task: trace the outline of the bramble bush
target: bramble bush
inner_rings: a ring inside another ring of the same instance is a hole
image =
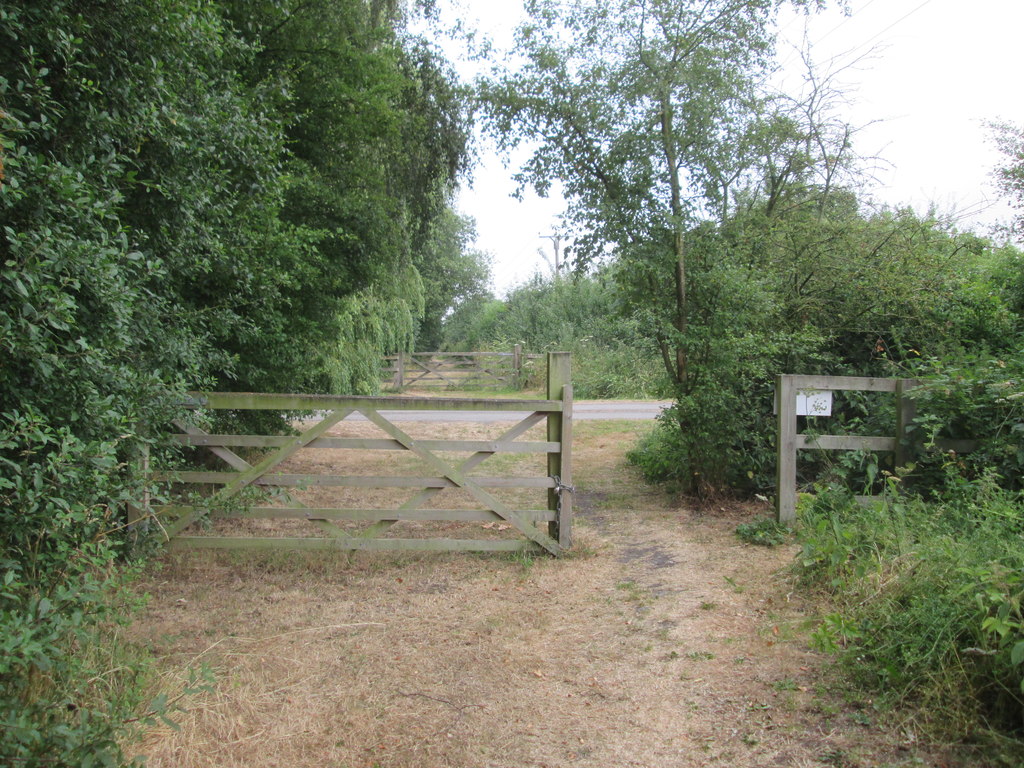
[[[838,655],[853,680],[891,703],[915,703],[932,728],[948,737],[971,738],[983,723],[1017,733],[1024,722],[1024,625],[1020,608],[1024,592],[1024,499],[998,487],[990,476],[975,481],[959,483],[935,502],[888,493],[883,501],[863,508],[846,489],[823,489],[801,511],[798,534],[803,546],[796,565],[802,580],[831,594],[832,610],[813,635],[817,647]]]
[[[948,488],[948,473],[952,470],[965,481],[975,481],[985,476],[994,477],[1001,488],[1013,491],[1024,489],[1024,352],[1017,350],[999,355],[985,354],[963,355],[954,360],[929,360],[915,369],[922,383],[909,392],[918,409],[910,439],[924,448],[915,456],[916,464],[911,483],[921,492],[942,492]],[[975,443],[973,450],[950,453],[935,442],[942,439],[966,440]]]
[[[802,546],[797,568],[803,580],[830,593],[834,609],[814,634],[820,648],[840,654],[853,680],[893,702],[913,701],[933,728],[955,738],[974,737],[987,726],[1018,735],[1024,730],[1024,500],[1021,491],[1024,373],[1021,352],[996,357],[982,354],[922,363],[915,372],[929,377],[911,392],[918,410],[909,439],[924,446],[911,463],[886,476],[883,500],[865,508],[855,502],[849,486],[824,487],[801,509],[798,531]],[[950,451],[935,444],[940,438],[973,440],[977,447],[971,452]]]

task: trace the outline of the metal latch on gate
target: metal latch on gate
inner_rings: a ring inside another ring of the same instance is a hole
[[[554,490],[559,493],[564,492],[575,493],[575,487],[571,485],[566,485],[562,483],[559,476],[556,475],[552,477],[555,484]]]

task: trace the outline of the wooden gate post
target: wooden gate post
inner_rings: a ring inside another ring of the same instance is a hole
[[[907,392],[919,383],[914,379],[901,379],[896,382],[895,392],[897,411],[895,458],[895,467],[904,467],[912,460],[914,447],[909,444],[910,430],[916,414],[916,401],[906,396]]]
[[[547,422],[547,441],[560,442],[560,452],[548,454],[548,477],[557,478],[556,487],[548,490],[548,508],[556,513],[556,521],[549,524],[549,535],[557,540],[563,550],[571,547],[573,498],[571,449],[572,445],[572,409],[571,352],[550,352],[547,361],[547,400],[562,400],[562,412],[549,414]]]
[[[135,546],[139,542],[140,530],[148,530],[151,513],[151,482],[150,447],[148,442],[143,442],[137,447],[136,458],[138,471],[142,478],[142,486],[141,497],[137,502],[127,503],[126,508],[126,528],[131,546]],[[141,434],[141,429],[137,428]]]
[[[404,351],[398,351],[396,359],[396,374],[395,385],[398,389],[402,389],[404,386]]]
[[[513,346],[512,361],[512,387],[519,390],[523,385],[522,376],[522,347],[520,343]]]
[[[776,486],[776,518],[778,522],[788,524],[796,520],[796,433],[797,429],[796,406],[796,393],[791,376],[777,374],[775,391],[777,422],[777,463]]]

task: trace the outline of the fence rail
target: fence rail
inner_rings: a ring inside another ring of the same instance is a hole
[[[176,547],[258,548],[537,551],[559,554],[571,544],[572,501],[571,497],[572,394],[569,353],[548,354],[547,400],[522,400],[386,397],[346,397],[244,393],[195,393],[188,403],[196,412],[260,410],[313,413],[301,422],[298,436],[212,434],[191,423],[180,422],[173,438],[182,445],[209,451],[225,468],[212,470],[151,470],[151,478],[178,493],[179,502],[149,507]],[[417,439],[397,424],[403,411],[487,411],[508,412],[515,424],[493,439]],[[315,473],[287,471],[284,463],[303,449],[407,452],[426,470],[385,475],[335,474],[329,470]],[[407,501],[387,509],[358,506],[310,506],[300,499],[301,488],[416,489]],[[200,522],[231,519],[304,520],[324,536],[236,536],[187,534]],[[472,532],[480,532],[496,523],[518,538],[397,538],[386,535],[399,522],[484,523]],[[511,476],[505,471],[482,476],[472,471],[498,454],[546,454],[547,475]],[[538,500],[535,508],[520,508],[498,498],[492,491],[506,488],[547,490],[547,505]],[[356,413],[377,428],[379,438],[331,436],[328,431]],[[430,504],[437,495],[454,488],[473,509],[435,509]],[[272,502],[245,503],[246,489],[279,489]],[[546,440],[520,439],[531,429],[546,422]],[[259,451],[259,460],[247,460],[233,448]],[[371,523],[367,528],[342,527],[338,524]],[[451,458],[452,453],[469,453],[462,461]],[[213,493],[199,493],[212,485]],[[191,491],[192,501],[182,500]]]
[[[778,522],[793,522],[796,516],[797,488],[797,451],[807,449],[886,451],[895,453],[895,466],[904,466],[910,457],[907,439],[916,412],[915,401],[907,396],[908,392],[920,383],[917,379],[898,379],[804,375],[778,375],[776,379],[777,451],[776,513]],[[797,432],[796,394],[801,391],[863,391],[892,393],[896,402],[896,417],[895,434],[890,436],[828,435],[808,435]],[[935,443],[942,448],[965,452],[975,449],[975,441],[938,439]],[[857,497],[864,501],[870,501],[872,497]]]
[[[434,352],[402,353],[385,357],[384,380],[397,390],[413,386],[425,388],[518,388],[523,382],[533,361],[544,359],[544,355],[523,353],[520,345],[516,345],[511,352]]]

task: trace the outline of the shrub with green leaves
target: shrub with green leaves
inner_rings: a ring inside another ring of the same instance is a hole
[[[142,684],[149,669],[143,656],[120,643],[111,641],[116,626],[130,620],[134,609],[126,587],[131,571],[122,564],[124,540],[119,534],[124,504],[138,496],[139,478],[133,478],[121,458],[124,449],[118,440],[85,442],[75,437],[69,429],[52,427],[35,411],[6,415],[0,421],[0,732],[0,762],[6,765],[120,765],[125,723],[142,711]]]
[[[123,527],[129,502],[141,495],[132,467],[140,447],[167,429],[186,390],[217,386],[272,391],[366,389],[376,384],[384,346],[411,344],[425,293],[411,256],[449,200],[454,177],[465,162],[466,117],[454,78],[434,53],[397,32],[398,5],[291,1],[263,4],[182,0],[51,1],[0,0],[0,651],[0,763],[6,765],[118,765],[129,722],[140,715],[141,658],[122,642],[108,642],[112,628],[131,614],[120,595],[128,567]],[[360,103],[360,110],[338,109],[338,104]]]
[[[626,314],[615,286],[603,274],[592,276],[581,275],[546,278],[539,275],[512,290],[504,301],[478,297],[455,312],[445,322],[445,343],[447,347],[466,351],[484,349],[507,351],[520,343],[526,352],[568,351],[572,353],[574,394],[579,398],[653,398],[669,396],[670,388],[654,347],[644,335],[640,318]]]
[[[791,533],[787,526],[772,519],[762,519],[753,522],[739,524],[736,529],[736,534],[739,539],[747,543],[759,546],[772,547],[783,544]]]
[[[802,546],[796,567],[805,584],[817,586],[831,595],[833,609],[813,635],[818,648],[840,655],[852,679],[890,701],[917,703],[933,727],[955,737],[967,737],[983,722],[1011,731],[1019,731],[1024,713],[1024,617],[1021,612],[1024,595],[1024,499],[998,487],[991,476],[957,487],[935,502],[889,494],[882,501],[866,507],[857,504],[848,490],[824,489],[802,509],[798,533]]]
[[[1001,487],[1013,490],[1024,489],[1024,352],[1017,350],[997,356],[992,354],[963,355],[953,360],[931,360],[921,364],[917,372],[922,376],[921,384],[909,393],[918,410],[909,439],[922,448],[915,457],[916,465],[911,481],[918,490],[930,492],[944,491],[953,482],[973,482],[983,477],[994,477]],[[940,444],[942,440],[971,441],[970,450],[952,450]]]

